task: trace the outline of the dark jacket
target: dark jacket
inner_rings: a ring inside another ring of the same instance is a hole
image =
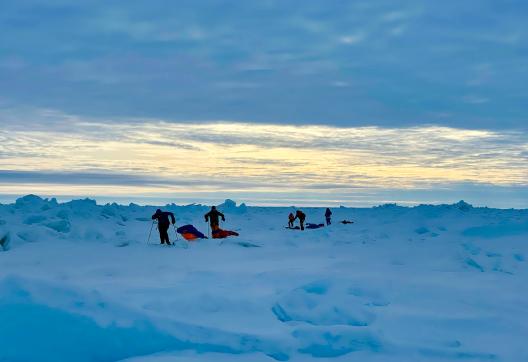
[[[213,225],[218,225],[219,223],[219,216],[221,217],[223,221],[225,221],[225,217],[224,214],[215,209],[213,209],[204,215],[205,219],[206,222],[210,220],[210,223]]]
[[[332,213],[330,209],[328,208],[327,208],[325,213],[325,217],[328,218],[332,215]]]
[[[153,220],[156,219],[158,220],[158,224],[162,226],[167,226],[170,224],[169,219],[170,215],[172,224],[175,224],[175,218],[173,213],[169,212],[157,211],[152,217]]]
[[[295,218],[296,219],[298,218],[301,222],[305,222],[304,221],[306,217],[306,216],[302,211],[298,210],[297,210]]]

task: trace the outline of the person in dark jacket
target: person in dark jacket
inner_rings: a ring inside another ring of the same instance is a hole
[[[205,219],[206,222],[210,221],[211,230],[214,231],[219,229],[219,217],[221,217],[222,221],[225,221],[225,217],[223,213],[219,212],[216,208],[216,206],[212,206],[211,210],[207,213],[204,215]]]
[[[171,245],[168,234],[168,230],[170,225],[169,216],[173,225],[175,224],[175,215],[171,212],[164,212],[160,209],[157,209],[155,214],[151,216],[153,220],[157,220],[158,224],[158,229],[159,231],[161,244],[168,243],[166,244]]]
[[[330,209],[328,208],[327,207],[325,214],[326,221],[326,225],[330,225],[331,223],[331,217],[332,213]]]
[[[301,230],[304,230],[304,222],[306,218],[306,216],[301,210],[297,210],[296,213],[294,220],[297,219],[299,219],[300,225]]]
[[[290,213],[288,217],[288,226],[289,228],[293,228],[294,227],[294,223],[295,217],[293,214],[294,213]]]

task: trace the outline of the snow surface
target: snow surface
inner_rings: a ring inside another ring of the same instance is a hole
[[[98,205],[90,199],[61,203],[28,195],[9,205],[0,205],[0,275],[0,361],[189,361],[256,361],[528,361],[528,305],[528,210],[503,210],[473,207],[463,202],[452,205],[405,207],[390,204],[368,209],[334,208],[333,226],[303,232],[284,228],[290,208],[264,208],[239,206],[229,201],[219,207],[227,217],[224,228],[238,231],[242,236],[221,241],[210,239],[172,247],[146,244],[155,207],[142,206]],[[191,223],[204,233],[209,232],[202,216],[209,208],[199,205],[180,206],[169,205],[163,209],[175,212],[178,226]],[[308,215],[307,222],[323,222],[323,208],[302,208]],[[344,218],[356,222],[350,225],[336,223]],[[152,242],[160,243],[153,229]]]

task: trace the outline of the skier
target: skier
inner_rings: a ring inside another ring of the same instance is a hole
[[[301,230],[304,230],[304,222],[306,218],[306,216],[301,210],[297,210],[296,213],[294,220],[298,218],[300,223],[300,226]]]
[[[206,222],[210,221],[210,226],[212,231],[215,231],[219,229],[219,215],[222,219],[222,221],[225,221],[225,215],[220,212],[216,209],[216,206],[212,206],[210,211],[204,215],[205,219]]]
[[[158,220],[158,229],[159,231],[161,244],[167,243],[167,245],[171,245],[168,234],[168,230],[170,225],[169,216],[171,217],[171,221],[174,226],[175,222],[175,218],[173,212],[164,212],[160,209],[157,209],[155,214],[152,215],[152,220]]]
[[[330,209],[328,208],[327,207],[325,214],[326,221],[326,225],[330,225],[331,223],[331,217],[332,213]]]
[[[288,217],[288,226],[289,228],[293,228],[294,226],[294,222],[295,218],[293,214],[294,213],[290,213]]]

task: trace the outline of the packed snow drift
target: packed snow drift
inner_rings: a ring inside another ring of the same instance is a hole
[[[88,199],[63,203],[28,195],[9,205],[0,205],[0,361],[159,361],[245,361],[528,361],[528,210],[503,210],[473,207],[463,202],[452,205],[405,207],[390,204],[372,208],[333,208],[332,225],[310,230],[287,229],[288,215],[295,208],[247,207],[228,200],[217,208],[227,216],[221,227],[239,234],[230,238],[185,240],[171,225],[169,235],[175,246],[161,245],[151,216],[158,207],[113,204],[99,205]],[[172,204],[161,208],[176,214],[176,227],[192,225],[205,236],[211,233],[203,216],[210,208],[200,205],[179,206]],[[304,208],[307,223],[323,224],[325,208]],[[353,224],[341,224],[340,220],[352,220]]]

